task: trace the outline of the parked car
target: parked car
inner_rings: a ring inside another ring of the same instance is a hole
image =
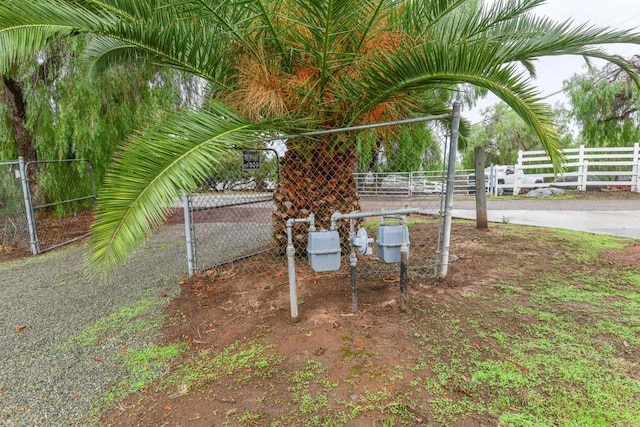
[[[495,194],[502,195],[507,193],[512,194],[513,192],[515,181],[515,166],[509,165],[495,165],[491,167],[485,168],[484,172],[485,176],[485,187],[488,191],[490,186],[496,185],[496,189]],[[522,184],[530,185],[535,184],[544,184],[544,178],[540,176],[530,175],[525,175],[523,179]],[[475,174],[471,174],[467,176],[467,189],[470,194],[475,194],[476,189],[475,178]]]
[[[504,192],[505,188],[499,186],[510,184],[513,189],[515,167],[508,165],[494,165],[496,166],[491,166],[484,169],[485,181],[485,188],[488,189],[492,181],[498,185],[497,194],[501,196]],[[476,183],[475,174],[469,174],[467,177],[467,189],[470,194],[475,194],[476,190]],[[495,176],[495,180],[490,181],[494,176]]]

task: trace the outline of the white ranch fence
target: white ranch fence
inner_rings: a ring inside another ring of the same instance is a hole
[[[630,147],[586,147],[582,145],[576,148],[563,149],[565,157],[564,172],[556,176],[549,158],[545,151],[520,151],[518,157],[518,163],[515,167],[515,178],[513,186],[513,194],[517,194],[523,189],[553,186],[554,187],[571,187],[582,191],[607,187],[625,189],[635,192],[640,192],[639,180],[640,162],[640,144],[636,143]],[[544,184],[536,183],[531,183],[531,177],[544,177]]]
[[[354,177],[357,183],[358,194],[363,197],[404,196],[408,197],[419,196],[440,196],[446,192],[446,171],[413,171],[411,172],[382,172],[354,173]],[[454,194],[468,194],[468,178],[469,174],[473,174],[473,170],[457,170],[454,183]]]

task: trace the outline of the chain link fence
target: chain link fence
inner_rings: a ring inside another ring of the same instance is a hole
[[[81,239],[87,236],[92,219],[96,196],[91,165],[87,160],[71,160],[39,161],[25,163],[20,160],[0,163],[0,249],[6,253],[15,253],[25,255],[29,252],[38,254]]]
[[[433,276],[437,273],[443,226],[444,201],[447,187],[446,158],[447,141],[433,141],[429,144],[411,141],[404,147],[401,138],[403,130],[397,129],[382,140],[375,133],[356,136],[357,144],[341,144],[341,139],[322,135],[308,137],[303,140],[272,141],[248,150],[231,153],[212,168],[209,178],[196,192],[184,197],[184,212],[179,209],[174,215],[184,215],[187,234],[189,272],[227,275],[231,272],[255,274],[276,270],[286,275],[287,220],[314,215],[316,228],[328,230],[332,227],[331,218],[335,212],[348,213],[356,211],[372,213],[372,217],[357,220],[354,227],[366,229],[368,237],[378,241],[377,231],[385,211],[413,208],[419,212],[407,217],[410,245],[409,272],[410,276]],[[358,254],[358,276],[394,279],[399,275],[399,264],[386,264],[377,254],[377,244],[372,243],[373,255]],[[296,223],[290,228],[298,269],[307,270],[307,251],[309,223]],[[341,238],[341,261],[338,273],[349,274],[350,221],[338,221],[335,225]],[[463,173],[456,176],[453,187],[456,194],[469,194],[468,174]]]
[[[96,195],[91,164],[85,159],[69,159],[67,160],[46,160],[26,163],[26,169],[31,195],[31,201],[36,233],[36,242],[39,253],[79,240],[87,236],[93,216],[93,210],[96,200]]]
[[[27,254],[30,250],[30,238],[26,212],[25,201],[22,185],[19,162],[0,162],[0,251],[7,253],[20,253]]]

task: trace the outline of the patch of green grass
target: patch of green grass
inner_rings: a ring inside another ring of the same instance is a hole
[[[166,346],[149,345],[137,350],[129,350],[119,356],[121,360],[121,366],[126,373],[125,378],[113,389],[104,395],[102,399],[103,405],[108,406],[123,399],[125,397],[149,385],[156,379],[160,377],[166,369],[169,363],[186,351],[188,346],[183,343],[179,343]]]
[[[276,374],[280,365],[284,359],[273,351],[273,346],[260,343],[254,340],[246,342],[236,341],[218,353],[214,353],[210,350],[197,353],[193,360],[181,365],[163,380],[160,387],[164,388],[172,386],[192,388],[197,388],[211,381],[223,376],[233,377],[236,382],[245,382],[255,378],[262,379],[269,378]]]
[[[625,280],[626,280],[635,286],[640,287],[640,274],[636,273],[630,273],[632,272],[625,274]]]
[[[556,243],[564,248],[571,259],[578,262],[588,263],[597,259],[600,254],[605,250],[612,249],[622,249],[632,240],[623,238],[600,234],[594,234],[570,230],[558,229],[554,231],[558,239]]]
[[[23,268],[35,264],[64,256],[69,252],[74,251],[80,251],[80,248],[71,246],[67,248],[62,248],[58,250],[54,251],[47,252],[36,256],[21,258],[15,260],[7,261],[0,263],[0,272],[9,270]]]
[[[144,298],[134,303],[123,307],[116,312],[104,318],[98,320],[72,336],[61,345],[62,350],[75,346],[79,346],[88,347],[97,345],[102,341],[124,337],[143,332],[155,329],[160,326],[162,319],[158,317],[154,319],[149,319],[147,315],[150,311],[159,307],[166,303],[160,298]]]
[[[640,296],[637,291],[640,279],[636,271],[621,269],[613,263],[602,262],[599,256],[604,250],[624,248],[628,242],[624,239],[583,233],[547,230],[526,237],[534,242],[547,239],[549,245],[561,245],[565,253],[544,276],[516,280],[508,286],[496,283],[495,288],[501,292],[483,296],[492,307],[491,314],[473,314],[464,318],[452,319],[444,309],[425,329],[439,328],[437,337],[429,338],[418,330],[411,336],[419,341],[423,359],[428,360],[431,372],[420,372],[422,390],[433,396],[428,405],[433,421],[442,425],[456,424],[474,414],[488,416],[500,425],[515,426],[640,425],[640,382],[637,377],[636,356],[640,350]],[[482,351],[479,355],[462,345],[463,337],[475,337],[480,340]],[[465,301],[451,311],[462,313]],[[513,232],[509,226],[500,226],[508,235]],[[575,262],[570,269],[564,270],[560,266]]]
[[[290,375],[290,379],[293,384],[290,388],[292,395],[292,402],[298,405],[298,412],[305,415],[325,411],[330,407],[329,402],[329,392],[339,385],[330,381],[326,375],[328,368],[323,365],[319,360],[309,358],[302,369],[295,370]]]
[[[252,426],[259,425],[260,421],[264,419],[264,414],[260,413],[254,413],[247,411],[245,411],[242,416],[237,419],[238,423],[243,426]]]

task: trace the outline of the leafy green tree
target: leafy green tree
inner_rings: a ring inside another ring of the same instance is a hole
[[[426,170],[433,170],[441,166],[442,162],[440,147],[434,137],[434,133],[431,127],[423,123],[422,124],[406,125],[391,132],[371,131],[360,133],[357,137],[358,172],[364,173],[369,172],[404,172]]]
[[[22,125],[29,134],[32,144],[33,155],[25,155],[19,146],[9,112],[12,106],[4,102],[0,107],[5,113],[0,121],[0,159],[15,159],[17,155],[23,155],[27,161],[39,158],[48,160],[86,158],[93,164],[97,183],[101,182],[115,151],[131,132],[142,125],[149,116],[163,110],[176,108],[180,102],[177,86],[171,73],[160,74],[154,66],[136,67],[126,64],[115,66],[92,78],[84,72],[78,57],[85,45],[83,38],[50,43],[38,52],[37,56],[25,61],[4,77],[14,82],[23,100]]]
[[[155,66],[136,67],[126,64],[112,67],[94,78],[83,71],[78,57],[85,47],[84,38],[51,41],[33,57],[27,59],[4,74],[0,110],[3,120],[0,120],[0,160],[14,160],[19,154],[28,162],[39,160],[86,159],[91,163],[95,182],[99,188],[115,151],[132,131],[142,125],[149,116],[159,110],[177,107],[179,102],[178,91],[171,72],[159,74]],[[40,204],[86,196],[91,192],[87,164],[79,162],[48,166],[44,168],[30,167],[30,182]],[[63,215],[78,209],[93,208],[92,201],[57,206],[57,215]]]
[[[0,97],[0,113],[3,120],[0,121],[0,153],[10,151],[12,154],[11,158],[15,158],[14,153],[23,157],[27,163],[28,162],[37,160],[37,153],[34,145],[33,136],[27,126],[27,111],[28,105],[21,82],[13,76],[11,72],[3,74],[0,84],[1,88]],[[0,160],[4,156],[0,156]]]
[[[450,111],[439,93],[463,82],[492,92],[510,106],[534,131],[559,168],[559,138],[553,126],[553,114],[530,81],[536,57],[569,54],[605,58],[633,73],[619,58],[605,54],[598,46],[610,43],[639,43],[640,36],[624,31],[578,27],[536,16],[532,11],[543,0],[508,0],[477,8],[467,0],[107,0],[6,0],[0,4],[0,70],[53,38],[92,34],[85,60],[94,71],[105,70],[114,64],[142,60],[192,73],[209,82],[205,106],[166,115],[137,132],[114,162],[101,193],[91,245],[93,267],[107,269],[122,259],[161,223],[180,188],[193,189],[206,175],[212,163],[233,144],[243,146],[259,135],[294,135],[311,128],[328,129]],[[326,227],[334,210],[348,211],[359,207],[353,173],[357,162],[356,137],[352,132],[305,138],[289,138],[281,170],[281,179],[274,195],[276,206],[276,237],[282,240],[285,219],[313,210],[320,226]]]
[[[621,68],[613,64],[609,64],[599,69],[592,67],[585,73],[575,75],[564,83],[564,90],[568,93],[571,103],[573,116],[580,127],[580,136],[584,143],[590,146],[623,146],[637,142],[640,138],[640,92],[634,80]],[[637,71],[640,71],[640,56],[636,55],[629,59],[629,65]]]
[[[479,123],[473,125],[468,140],[468,145],[463,154],[462,164],[464,168],[470,169],[474,167],[474,147],[484,147],[486,164],[511,165],[517,163],[518,151],[539,150],[544,148],[535,132],[523,122],[519,116],[504,103],[498,103],[483,110],[482,119]],[[565,148],[570,146],[574,143],[570,122],[569,111],[560,106],[554,106],[553,111],[555,128],[560,137],[559,148]]]

